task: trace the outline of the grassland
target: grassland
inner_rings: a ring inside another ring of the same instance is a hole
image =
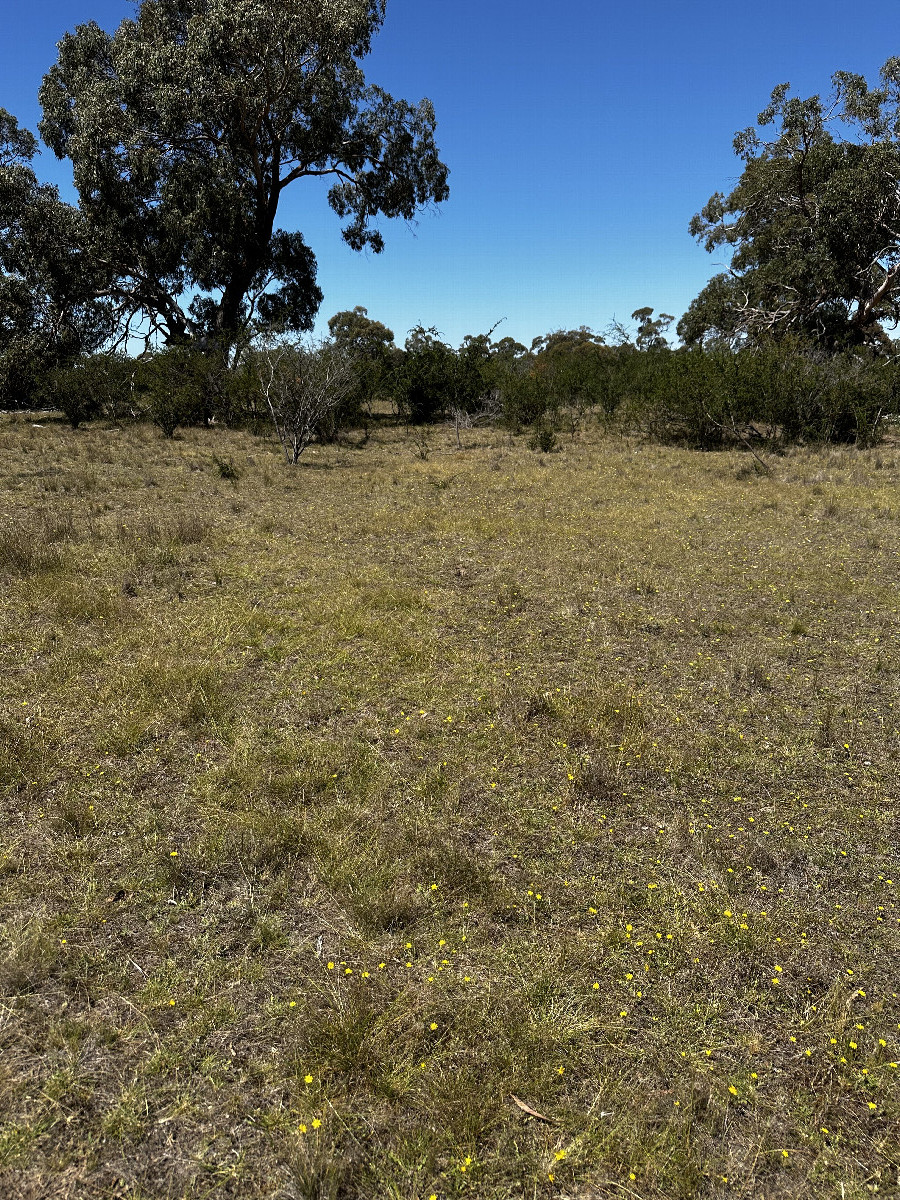
[[[666,450],[589,431],[543,458],[504,433],[431,434],[430,446],[385,427],[362,448],[316,447],[290,469],[270,442],[227,431],[187,431],[169,443],[150,428],[69,430],[58,422],[6,417],[0,427],[1,710],[0,1195],[11,1198],[285,1198],[361,1200],[896,1196],[900,1190],[900,850],[898,582],[900,449],[794,451],[760,472],[750,455]]]

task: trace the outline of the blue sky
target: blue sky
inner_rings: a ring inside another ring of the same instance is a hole
[[[753,5],[645,0],[642,5],[562,0],[549,7],[544,0],[389,0],[387,21],[365,66],[368,79],[409,100],[431,97],[438,117],[438,144],[450,170],[451,199],[410,229],[402,222],[383,222],[387,248],[382,255],[356,254],[340,241],[338,220],[325,204],[323,187],[302,181],[285,198],[280,221],[302,231],[319,258],[319,282],[325,294],[319,326],[336,311],[361,304],[393,329],[400,343],[413,324],[435,325],[453,345],[505,318],[495,336],[511,335],[524,342],[553,329],[588,325],[600,330],[645,303],[679,316],[718,266],[686,233],[690,218],[716,189],[728,190],[741,168],[730,149],[733,133],[753,122],[775,84],[789,79],[800,94],[828,91],[834,70],[853,70],[874,79],[884,59],[900,52],[900,9],[886,0],[860,0],[852,6],[832,0],[759,0]],[[91,18],[110,30],[134,9],[120,0],[35,0],[5,7],[0,52],[0,103],[33,129],[40,116],[35,94],[63,32]],[[39,172],[66,187],[67,170],[47,153]]]

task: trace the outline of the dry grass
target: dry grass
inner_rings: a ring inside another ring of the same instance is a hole
[[[2,627],[0,1027],[0,1192],[4,1197],[333,1198],[863,1197],[897,1195],[900,1098],[898,727],[898,452],[795,452],[762,477],[742,455],[665,451],[587,433],[545,458],[497,433],[458,453],[451,433],[434,432],[424,459],[415,441],[383,429],[363,449],[317,448],[290,470],[273,445],[229,432],[189,432],[169,443],[149,429],[81,431],[6,419],[0,429]],[[549,1119],[528,1117],[513,1095]]]

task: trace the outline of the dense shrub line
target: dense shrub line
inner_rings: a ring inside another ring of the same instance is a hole
[[[879,439],[887,422],[900,408],[900,376],[895,362],[863,352],[829,356],[784,345],[743,349],[738,351],[691,349],[634,355],[621,368],[613,393],[624,421],[663,441],[681,441],[703,448],[714,448],[735,440],[757,442],[771,447],[798,442],[846,442],[869,446]]]
[[[741,348],[671,348],[660,338],[621,339],[613,346],[588,329],[554,333],[536,341],[529,350],[509,337],[493,342],[490,334],[467,338],[457,350],[442,341],[436,330],[416,327],[400,350],[393,342],[393,333],[358,310],[331,319],[332,337],[316,343],[276,340],[250,345],[230,357],[177,345],[136,358],[100,353],[34,375],[39,380],[29,394],[5,398],[5,406],[40,404],[61,409],[74,427],[91,420],[151,420],[170,438],[180,426],[215,423],[261,429],[273,424],[292,462],[312,439],[335,440],[347,429],[365,429],[378,411],[415,426],[450,420],[465,426],[481,418],[530,435],[535,448],[553,450],[560,433],[590,414],[623,430],[706,449],[741,443],[772,448],[796,442],[874,443],[900,408],[900,373],[893,357],[862,350],[830,355],[787,343]]]

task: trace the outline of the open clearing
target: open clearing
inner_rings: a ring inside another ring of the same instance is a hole
[[[436,430],[426,459],[402,430],[380,428],[363,448],[315,447],[291,470],[271,443],[238,432],[190,430],[167,443],[152,428],[71,430],[7,416],[0,426],[0,574],[2,581],[0,1068],[0,1193],[5,1197],[354,1198],[853,1197],[897,1194],[900,1163],[900,902],[898,559],[900,449],[793,451],[760,476],[750,455],[660,449],[589,431],[543,459],[504,433],[480,433],[459,453],[449,432]]]

